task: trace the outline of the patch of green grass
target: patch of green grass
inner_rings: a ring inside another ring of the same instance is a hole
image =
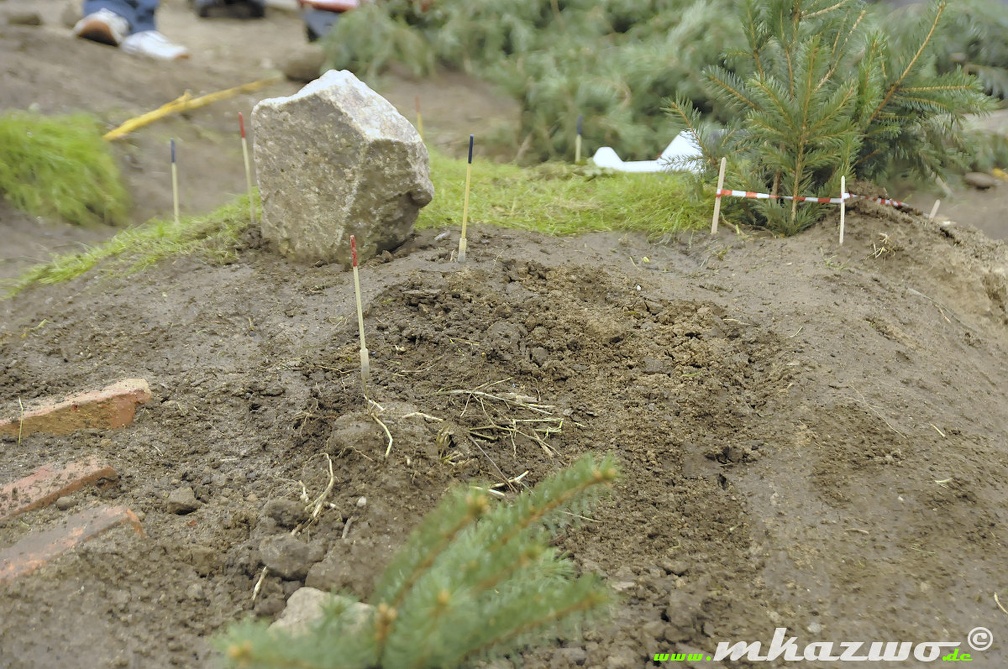
[[[554,235],[564,235],[602,231],[642,231],[654,236],[673,234],[682,230],[703,228],[710,215],[708,206],[692,196],[694,186],[688,176],[671,173],[639,174],[617,173],[592,167],[550,163],[531,169],[503,164],[476,162],[471,169],[469,223],[484,223]],[[422,210],[417,223],[418,227],[461,226],[465,181],[466,161],[453,159],[432,150],[431,155],[431,172],[435,187],[435,200]]]
[[[36,216],[58,217],[75,224],[121,224],[125,222],[129,204],[128,194],[121,180],[119,170],[106,142],[102,139],[100,126],[94,118],[86,115],[46,117],[24,111],[12,111],[0,114],[0,193],[14,206]]]
[[[55,284],[75,278],[104,263],[110,263],[108,270],[130,273],[141,270],[169,257],[201,252],[213,260],[224,261],[234,258],[238,239],[249,224],[248,196],[243,196],[207,215],[181,218],[177,226],[173,221],[153,220],[139,226],[123,230],[107,241],[84,252],[58,255],[49,262],[32,267],[16,280],[8,292],[8,298],[34,284]]]
[[[469,220],[473,225],[488,224],[554,235],[604,231],[641,231],[658,238],[684,230],[705,228],[711,206],[693,197],[695,180],[676,174],[620,174],[592,167],[557,164],[548,164],[532,169],[487,162],[475,164],[472,171]],[[36,283],[53,284],[73,279],[103,263],[109,271],[135,272],[168,257],[199,252],[218,259],[233,258],[238,238],[248,225],[248,198],[244,196],[207,215],[183,218],[178,225],[159,219],[121,232],[109,240],[85,252],[62,255],[28,270],[9,288],[9,297]],[[421,211],[416,225],[421,228],[461,227],[466,162],[431,151],[431,173],[435,188],[435,200]]]

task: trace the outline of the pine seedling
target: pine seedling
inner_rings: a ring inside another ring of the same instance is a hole
[[[611,593],[596,575],[575,576],[573,565],[547,543],[558,530],[587,510],[619,475],[612,456],[599,459],[589,455],[519,496],[513,503],[493,506],[485,490],[474,488],[454,490],[421,523],[391,561],[376,585],[368,612],[363,614],[344,598],[331,606],[317,625],[294,638],[253,624],[236,627],[223,642],[227,658],[238,668],[297,667],[306,669],[451,668],[488,654],[506,652],[570,628],[611,602]]]
[[[961,121],[969,114],[985,111],[991,105],[975,78],[959,71],[934,76],[926,63],[948,2],[938,0],[913,32],[897,40],[867,29],[868,8],[859,0],[747,0],[739,12],[748,45],[727,59],[735,67],[711,66],[703,74],[711,95],[734,114],[722,141],[716,143],[689,101],[681,95],[668,105],[669,118],[679,127],[694,130],[708,167],[722,156],[729,156],[728,184],[734,189],[769,193],[773,196],[829,196],[839,191],[841,177],[880,179],[908,170],[928,179],[942,173],[957,156],[949,149],[961,144]],[[784,234],[793,234],[813,224],[823,214],[823,207],[775,198],[749,204],[756,221]]]
[[[864,137],[855,167],[859,177],[868,179],[883,178],[904,171],[929,180],[946,175],[950,168],[962,169],[967,161],[967,143],[964,137],[963,122],[967,115],[986,113],[993,109],[993,99],[985,94],[980,79],[964,70],[959,69],[939,74],[934,73],[935,48],[944,34],[953,29],[947,21],[949,4],[946,0],[939,0],[897,39],[887,39],[875,33],[866,52],[860,86],[865,104],[855,120]]]

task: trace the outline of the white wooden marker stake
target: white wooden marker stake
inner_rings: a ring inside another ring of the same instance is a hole
[[[463,213],[461,233],[459,244],[458,258],[459,262],[465,262],[466,256],[467,238],[466,240],[470,188],[474,141],[474,135],[471,134],[469,138],[468,157],[466,172]]]
[[[583,115],[579,115],[577,119],[576,129],[575,150],[575,164],[580,164],[581,160],[582,139],[583,121]]]
[[[415,98],[415,106],[417,122],[417,130],[420,137],[423,141],[423,124],[420,105],[420,99],[418,94]]]
[[[248,194],[249,204],[250,224],[254,225],[255,219],[254,213],[253,190],[249,156],[243,115],[240,111],[238,114],[243,154]]]
[[[933,221],[938,211],[941,201],[939,198],[935,202],[930,213],[929,218],[929,222]]]
[[[350,236],[351,253],[356,299],[357,312],[359,329],[360,347],[361,379],[365,387],[365,393],[369,377],[369,356],[368,349],[366,348],[361,295],[358,266],[358,256],[354,234]]]
[[[720,164],[719,175],[717,185],[717,189],[713,214],[711,232],[712,235],[717,233],[720,213],[721,201],[721,196],[720,194],[723,188],[726,168],[726,157],[722,157]]]
[[[839,245],[842,245],[844,240],[845,222],[845,209],[846,185],[845,176],[841,176],[841,181],[840,223],[839,236]]]
[[[178,180],[177,175],[175,140],[171,138],[170,143],[171,177],[172,181],[173,198],[174,220],[175,224],[178,225],[180,217],[179,210]]]

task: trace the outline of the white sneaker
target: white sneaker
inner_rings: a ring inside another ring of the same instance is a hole
[[[103,9],[86,16],[76,23],[73,29],[74,34],[80,37],[105,44],[117,46],[125,39],[129,32],[129,24],[126,19],[107,9]]]
[[[162,34],[154,29],[131,34],[121,42],[121,49],[129,54],[140,55],[162,60],[172,60],[189,58],[189,52],[185,47],[171,42]]]

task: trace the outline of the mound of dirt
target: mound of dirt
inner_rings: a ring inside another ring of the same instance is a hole
[[[249,234],[236,262],[222,267],[183,257],[129,277],[92,273],[64,286],[36,287],[0,305],[0,417],[17,416],[21,405],[134,376],[147,379],[154,395],[127,429],[59,437],[33,436],[0,449],[0,486],[42,467],[92,456],[114,467],[119,476],[0,524],[0,551],[97,503],[129,507],[145,530],[112,529],[28,575],[0,584],[0,665],[13,668],[209,666],[212,637],[236,619],[278,616],[290,594],[303,585],[369,596],[373,580],[405,537],[451,484],[489,479],[509,498],[588,451],[616,453],[624,474],[610,498],[557,541],[582,570],[602,573],[621,596],[615,611],[577,636],[527,651],[494,666],[607,668],[656,666],[655,653],[713,653],[720,642],[769,642],[784,626],[800,651],[817,642],[913,642],[955,642],[991,667],[1008,663],[1007,493],[1008,249],[966,225],[929,223],[925,218],[863,203],[848,217],[845,245],[837,246],[835,220],[790,240],[750,231],[687,235],[657,244],[640,235],[593,234],[557,240],[478,224],[471,229],[467,264],[453,262],[456,230],[418,232],[404,247],[361,267],[371,373],[367,403],[361,389],[352,275],[334,266],[302,267],[279,258]],[[205,72],[207,87],[223,88],[270,72],[248,60],[157,66],[70,38],[55,28],[18,28],[0,33],[3,85],[21,104],[31,88],[47,112],[87,106],[116,119],[173,98],[180,83]],[[157,157],[171,135],[209,156],[184,185],[201,194],[187,206],[213,206],[244,188],[239,149],[229,133],[233,115],[252,101],[243,98],[139,132],[122,151],[141,214],[170,210],[160,185],[166,170]],[[89,68],[60,90],[40,54],[111,64],[116,82],[104,104],[85,93],[105,85]],[[2,247],[8,277],[44,248],[29,221],[2,211],[0,235],[19,228],[27,244]],[[167,4],[166,19],[231,36],[270,24],[198,23],[179,2]],[[329,480],[330,459],[335,481],[316,523],[289,539]],[[989,630],[994,645],[974,651],[967,640],[977,627]],[[300,40],[298,20],[277,14],[271,20]],[[76,234],[51,222],[42,224],[61,240]]]
[[[331,267],[297,268],[265,251],[248,247],[234,265],[214,268],[186,258],[131,278],[93,276],[62,287],[37,289],[16,298],[0,331],[5,414],[16,415],[18,403],[134,375],[148,379],[156,395],[131,427],[117,432],[27,439],[0,459],[0,479],[13,480],[48,462],[95,454],[117,468],[118,482],[73,495],[77,507],[111,499],[140,513],[147,536],[113,530],[0,591],[5,607],[0,636],[10,666],[199,666],[210,656],[207,637],[245,614],[276,616],[290,592],[304,584],[365,595],[388,556],[451,483],[482,479],[531,485],[587,450],[616,452],[625,474],[610,501],[560,540],[581,568],[604,573],[624,597],[613,617],[562,647],[529,652],[531,666],[641,666],[656,653],[694,648],[710,653],[719,640],[768,640],[780,625],[811,640],[962,640],[977,625],[1003,635],[1006,619],[992,597],[1008,588],[1003,567],[1005,504],[1005,248],[972,232],[930,226],[906,215],[890,221],[855,215],[842,248],[827,227],[795,239],[706,235],[657,246],[638,236],[593,235],[559,240],[479,227],[465,266],[449,261],[450,243],[426,232],[393,257],[362,267],[372,375],[369,394],[383,409],[374,420],[360,390],[352,278]],[[302,535],[313,557],[285,578],[269,574],[252,600],[269,542],[291,529],[281,509],[298,509],[303,490],[312,499],[328,484],[326,455],[334,462],[335,486],[318,524]],[[57,523],[63,512],[46,508],[0,526],[0,545],[11,545],[33,529]],[[171,496],[192,489],[196,510],[180,516]],[[997,645],[984,658],[1006,658]]]

